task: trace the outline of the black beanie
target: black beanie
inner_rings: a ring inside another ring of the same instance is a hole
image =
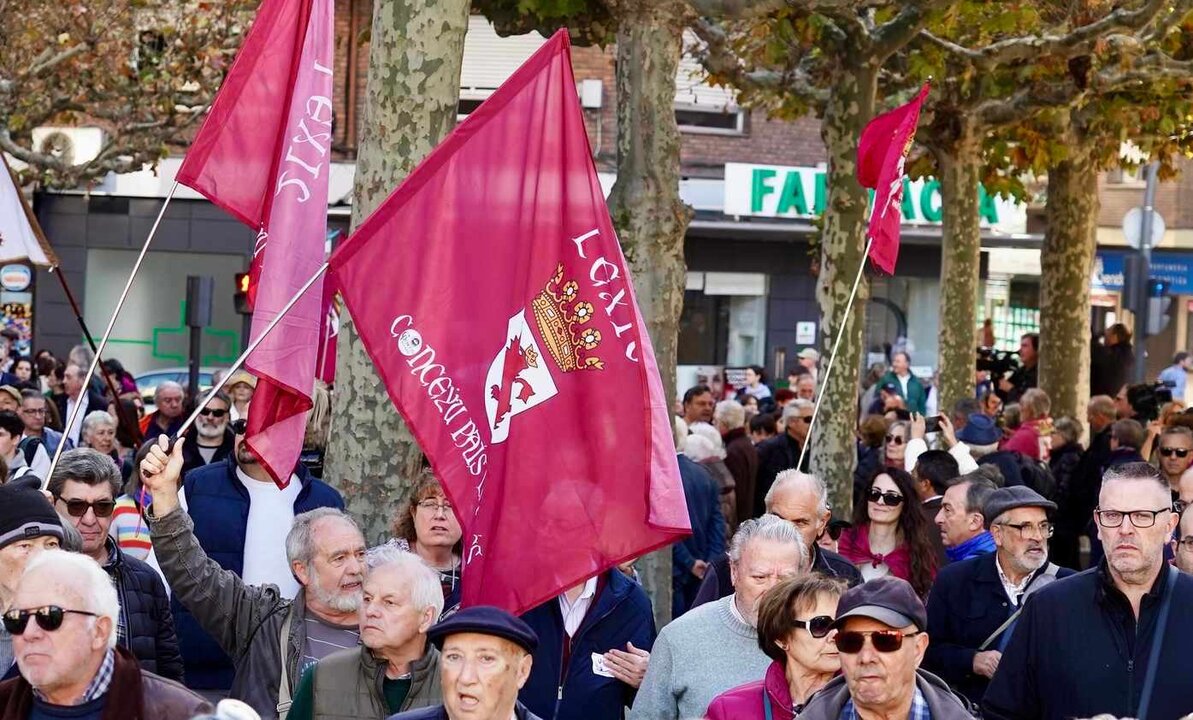
[[[52,536],[62,540],[64,534],[61,520],[51,504],[39,490],[17,485],[0,486],[0,549],[22,539],[43,536]]]

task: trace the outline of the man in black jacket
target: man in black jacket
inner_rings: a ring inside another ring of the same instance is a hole
[[[218,392],[200,412],[194,424],[184,437],[183,450],[184,457],[183,474],[184,479],[190,470],[209,464],[219,462],[231,455],[235,446],[235,435],[231,429],[229,411],[231,404],[229,397],[222,392]],[[150,438],[151,443],[157,438]]]
[[[1164,560],[1164,547],[1177,523],[1168,486],[1153,467],[1143,462],[1116,466],[1105,474],[1095,516],[1106,559],[1097,567],[1057,582],[1031,596],[984,699],[984,717],[992,720],[1032,718],[1047,720],[1109,714],[1118,717],[1145,717],[1149,720],[1175,720],[1193,709],[1188,689],[1193,687],[1193,666],[1187,660],[1187,639],[1193,636],[1193,578],[1170,567]]]
[[[757,446],[758,456],[758,473],[754,491],[754,516],[761,515],[765,510],[765,498],[778,473],[790,469],[795,469],[799,462],[802,446],[806,441],[815,407],[810,401],[797,399],[785,406],[782,415],[784,430],[781,434],[762,442]],[[800,469],[806,471],[807,457]]]
[[[1069,489],[1059,506],[1056,518],[1056,527],[1051,549],[1051,561],[1063,567],[1080,568],[1079,537],[1085,533],[1100,490],[1102,473],[1110,458],[1112,426],[1116,418],[1114,399],[1107,395],[1091,397],[1087,409],[1087,420],[1089,424],[1091,440],[1073,476],[1074,486]]]
[[[167,595],[160,576],[146,563],[123,553],[108,533],[117,493],[121,483],[120,473],[111,458],[89,447],[64,451],[47,487],[61,516],[71,520],[83,539],[83,553],[92,557],[113,581],[120,603],[117,631],[118,644],[130,650],[144,669],[172,680],[183,681],[183,666]]]

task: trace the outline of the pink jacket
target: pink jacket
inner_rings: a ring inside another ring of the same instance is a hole
[[[1035,460],[1041,460],[1040,437],[1040,428],[1041,420],[1031,420],[1022,423],[1002,445],[1000,449],[1019,452]]]
[[[749,683],[727,691],[716,697],[709,706],[706,712],[706,720],[766,720],[763,693],[770,697],[771,720],[792,720],[794,716],[792,709],[792,702],[783,664],[777,661],[769,666],[763,680]]]

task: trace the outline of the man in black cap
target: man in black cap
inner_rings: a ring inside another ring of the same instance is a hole
[[[888,575],[849,589],[841,596],[833,628],[837,630],[835,643],[841,659],[842,674],[819,691],[800,714],[800,720],[832,720],[867,717],[907,718],[911,720],[972,720],[973,716],[964,701],[952,692],[942,679],[918,668],[929,644],[925,607],[908,582]]]
[[[443,705],[410,711],[391,716],[388,720],[541,720],[517,701],[518,693],[529,677],[532,665],[532,655],[538,644],[538,637],[525,622],[503,610],[488,606],[476,606],[461,610],[430,628],[426,636],[440,651],[440,671]]]
[[[62,522],[47,498],[35,488],[22,483],[11,483],[0,487],[0,608],[8,608],[12,601],[18,583],[29,561],[43,551],[61,547],[64,534]],[[11,635],[0,625],[0,677],[13,666],[14,658]]]
[[[1012,633],[1025,598],[1058,578],[1073,574],[1071,570],[1048,563],[1048,540],[1054,530],[1047,514],[1058,507],[1025,485],[996,489],[986,497],[983,512],[985,526],[993,538],[997,550],[951,564],[939,572],[928,600],[928,630],[933,640],[925,656],[924,666],[941,676],[974,703],[980,703]]]

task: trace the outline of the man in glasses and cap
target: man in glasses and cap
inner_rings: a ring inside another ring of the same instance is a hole
[[[912,720],[972,720],[973,716],[964,700],[953,693],[942,679],[919,668],[929,643],[925,607],[910,584],[901,579],[889,576],[872,580],[848,590],[840,598],[833,628],[843,674],[831,681],[809,702],[800,716],[800,720],[857,720],[862,717],[905,718]]]
[[[188,720],[198,713],[211,712],[211,705],[175,681],[165,679],[143,669],[133,655],[118,644],[120,607],[118,592],[102,569],[85,556],[55,550],[41,554],[29,562],[3,619],[5,629],[11,636],[20,676],[0,684],[0,717],[24,720],[127,718],[131,720]]]
[[[45,550],[59,549],[63,543],[64,531],[61,519],[44,495],[35,488],[18,482],[0,485],[0,612],[10,606],[19,581],[29,561]],[[11,635],[0,626],[0,676],[8,672],[14,663]]]
[[[213,463],[219,463],[232,454],[235,446],[235,435],[230,426],[231,422],[230,414],[231,400],[224,392],[218,392],[199,413],[194,424],[184,436],[183,447],[184,458],[183,477],[185,478],[191,470]]]
[[[183,666],[168,597],[160,575],[146,563],[126,554],[109,534],[121,481],[120,473],[110,457],[91,448],[79,448],[64,452],[48,483],[48,490],[60,515],[69,520],[82,537],[84,554],[92,558],[108,575],[122,601],[116,620],[116,636],[121,647],[128,648],[145,669],[166,678],[181,681],[183,677]]]

